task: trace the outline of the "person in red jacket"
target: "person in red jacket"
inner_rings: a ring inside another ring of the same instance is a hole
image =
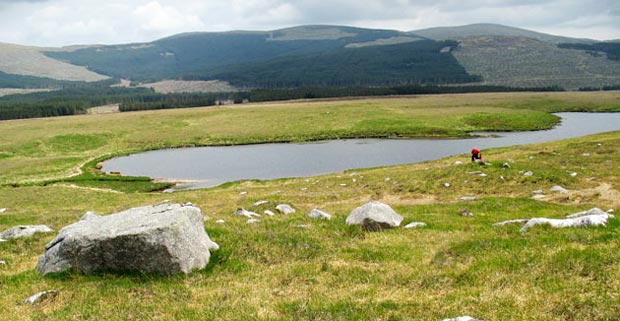
[[[472,156],[472,162],[477,161],[475,160],[482,161],[482,157],[481,152],[478,148],[474,147],[471,152]]]

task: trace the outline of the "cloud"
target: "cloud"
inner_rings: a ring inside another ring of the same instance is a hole
[[[332,24],[408,31],[436,26],[459,25],[483,22],[497,23],[545,32],[566,35],[601,39],[620,38],[620,7],[615,0],[586,1],[578,0],[379,0],[372,1],[344,0],[321,1],[317,0],[145,0],[22,0],[12,1],[0,0],[0,41],[40,45],[65,45],[79,43],[118,43],[150,41],[177,33],[195,31],[256,30],[270,30],[305,24]]]

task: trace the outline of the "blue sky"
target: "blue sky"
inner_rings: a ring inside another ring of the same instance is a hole
[[[439,26],[452,26],[476,23],[496,23],[559,35],[606,40],[620,38],[620,3],[616,0],[585,1],[581,0],[397,0],[368,1],[350,0],[332,0],[328,1],[306,0],[292,1],[276,0],[45,0],[0,0],[0,42],[42,46],[59,46],[77,44],[108,44],[150,41],[177,33],[196,31],[269,30],[307,24],[329,24],[408,31]]]

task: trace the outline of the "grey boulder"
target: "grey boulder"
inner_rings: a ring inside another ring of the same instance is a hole
[[[287,204],[280,204],[276,206],[276,210],[277,210],[281,213],[286,215],[291,214],[296,212],[294,208]]]
[[[93,273],[101,271],[151,273],[166,275],[177,273],[188,273],[195,269],[202,269],[209,263],[210,249],[218,250],[219,246],[210,239],[204,229],[202,213],[200,209],[191,205],[169,204],[152,206],[144,206],[105,216],[88,213],[79,221],[63,228],[53,240],[46,245],[46,251],[40,258],[36,267],[42,275],[70,270],[86,273]]]
[[[310,218],[317,219],[325,219],[330,220],[332,216],[329,214],[320,210],[316,209],[312,209],[309,213],[308,215]]]
[[[15,226],[0,233],[0,239],[4,239],[6,240],[16,238],[25,237],[29,237],[37,233],[42,233],[53,232],[54,230],[49,227],[45,225],[23,225],[19,226]]]
[[[372,201],[353,210],[346,219],[346,224],[351,225],[357,225],[362,227],[367,230],[376,231],[384,229],[398,227],[404,218],[398,214],[389,206],[383,203],[376,201]]]

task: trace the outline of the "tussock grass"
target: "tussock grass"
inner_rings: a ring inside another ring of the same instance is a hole
[[[620,133],[616,132],[563,141],[485,151],[485,159],[493,164],[485,167],[470,163],[466,154],[426,163],[356,170],[352,172],[306,178],[237,182],[210,189],[186,191],[171,194],[135,192],[125,193],[73,188],[60,184],[0,187],[0,206],[9,209],[0,216],[0,231],[18,224],[46,224],[56,229],[77,221],[87,210],[108,214],[132,207],[163,202],[192,202],[204,210],[206,231],[222,248],[214,253],[207,268],[188,275],[165,276],[103,273],[92,275],[68,273],[42,278],[33,268],[54,233],[0,243],[0,259],[8,263],[0,266],[0,317],[9,320],[434,320],[466,314],[486,320],[619,320],[618,296],[620,285],[620,221],[612,218],[607,227],[556,230],[542,226],[519,234],[519,226],[492,227],[493,223],[510,219],[540,217],[558,218],[593,207],[620,209]],[[98,131],[109,131],[105,144],[91,149],[55,146],[59,165],[48,165],[49,158],[21,158],[43,168],[2,167],[2,180],[14,182],[58,173],[100,153],[121,152],[155,143],[157,139],[173,139],[163,144],[182,143],[185,123],[220,124],[231,116],[234,120],[276,117],[286,105],[279,104],[226,109],[135,113],[107,118],[72,117],[67,119],[9,122],[10,127],[24,129],[9,142],[1,142],[6,154],[19,153],[19,146],[36,140],[48,147],[47,138],[65,134],[80,140]],[[419,220],[429,225],[418,229],[396,229],[373,233],[343,224],[352,209],[372,199],[387,203],[405,218],[403,224]],[[237,206],[261,213],[280,203],[290,203],[298,213],[264,218],[258,224],[246,224],[244,218],[232,215]],[[31,306],[20,303],[30,295],[49,289],[60,291],[56,298]],[[305,215],[315,207],[334,215],[331,221],[313,221]],[[138,132],[142,126],[157,126],[168,117],[171,126],[148,135]],[[113,133],[115,123],[127,125],[121,116],[137,121],[122,134]],[[259,125],[265,137],[277,132],[274,122]],[[388,112],[367,121],[391,126]],[[553,194],[547,189],[558,184],[570,190],[568,194]],[[299,105],[287,108],[316,111],[328,107]],[[542,189],[547,197],[539,201],[531,198],[533,190]],[[428,100],[420,105],[445,104],[425,97],[403,101]],[[240,127],[236,143],[251,136]],[[483,96],[473,95],[467,103],[482,104]],[[238,123],[232,121],[225,126],[232,136]],[[473,212],[474,217],[463,217],[458,214],[463,208]],[[415,113],[409,109],[389,105],[399,113]],[[476,201],[464,202],[458,199],[466,195],[478,197]],[[486,178],[467,173],[478,169],[487,174]],[[262,108],[278,110],[269,116],[262,115]],[[370,105],[368,112],[375,108],[374,100],[357,102]],[[310,133],[299,128],[287,127],[291,132]],[[268,200],[267,205],[253,206],[257,200]],[[511,169],[499,166],[511,158]],[[532,177],[524,177],[519,171],[533,171]],[[329,107],[335,113],[349,104],[339,107]],[[3,165],[16,156],[0,159]],[[216,219],[224,219],[226,224],[215,224]],[[439,113],[441,108],[430,109],[430,113]],[[218,122],[205,121],[216,116]],[[217,136],[214,129],[208,139]],[[40,135],[49,130],[53,135]]]

